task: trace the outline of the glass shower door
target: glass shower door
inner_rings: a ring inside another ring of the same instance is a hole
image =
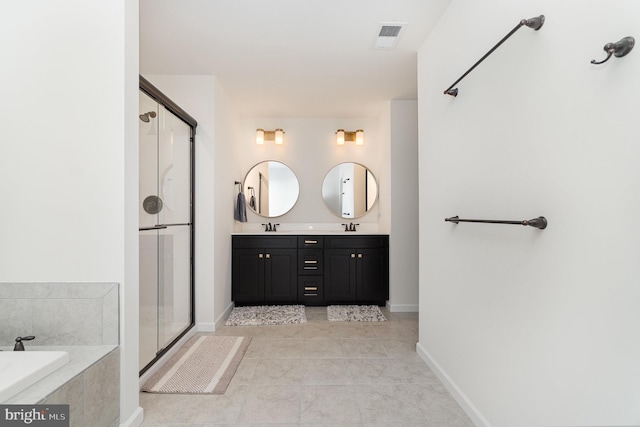
[[[158,193],[163,206],[158,213],[158,226],[165,227],[158,231],[159,237],[158,257],[161,265],[159,277],[158,308],[158,342],[160,348],[164,348],[182,333],[191,323],[191,193],[191,156],[190,127],[163,107],[160,112],[160,124],[158,150]]]
[[[139,221],[140,229],[140,370],[151,364],[157,356],[193,324],[192,296],[192,169],[191,127],[146,94],[140,92],[140,177],[139,184],[140,212]]]

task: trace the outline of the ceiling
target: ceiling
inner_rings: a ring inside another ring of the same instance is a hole
[[[247,117],[377,117],[388,100],[417,98],[416,53],[451,0],[140,0],[140,74],[215,75],[240,114]],[[406,22],[394,49],[378,49],[374,47],[381,23],[393,23]]]

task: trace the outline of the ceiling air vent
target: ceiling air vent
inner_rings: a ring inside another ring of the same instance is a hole
[[[375,42],[374,47],[378,49],[394,49],[407,23],[405,22],[395,22],[393,23],[380,23],[378,34]]]

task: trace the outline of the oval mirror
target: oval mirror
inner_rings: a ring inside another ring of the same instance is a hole
[[[360,164],[347,162],[337,165],[328,172],[324,179],[322,187],[322,197],[326,205],[334,214],[342,218],[357,218],[365,215],[372,208],[376,201],[378,192],[377,182],[374,176],[368,168]]]
[[[259,215],[266,217],[277,217],[283,215],[293,208],[297,201],[299,193],[299,183],[297,178],[288,166],[278,161],[264,161],[254,166],[247,174],[244,180],[243,186],[247,207]]]

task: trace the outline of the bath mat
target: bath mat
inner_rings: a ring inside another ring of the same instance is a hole
[[[205,335],[192,337],[166,364],[145,383],[141,390],[146,392],[159,393],[190,394],[224,394],[240,363],[252,339],[248,337],[216,336]]]
[[[372,322],[385,321],[387,320],[377,305],[332,305],[327,307],[327,316],[329,321],[344,321],[351,322],[355,321],[366,322]]]
[[[272,305],[270,306],[252,306],[234,307],[230,315],[225,324],[227,326],[251,326],[274,325],[285,325],[306,323],[305,305]]]

